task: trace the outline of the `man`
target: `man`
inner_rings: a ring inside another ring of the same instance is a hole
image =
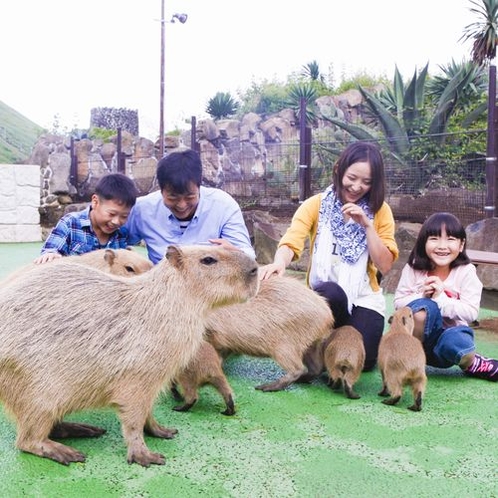
[[[158,163],[156,175],[160,190],[138,198],[131,212],[126,225],[129,244],[134,245],[143,240],[146,246],[149,259],[155,264],[163,258],[168,245],[172,244],[187,245],[211,243],[221,245],[227,248],[238,249],[255,258],[254,250],[251,245],[250,238],[239,205],[229,194],[219,189],[201,186],[202,174],[202,165],[198,153],[190,149],[173,152],[162,158]]]

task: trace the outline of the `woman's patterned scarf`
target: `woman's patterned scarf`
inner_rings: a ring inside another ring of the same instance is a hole
[[[364,227],[357,223],[349,221],[345,222],[341,209],[343,205],[336,193],[334,187],[330,185],[325,192],[321,203],[319,217],[319,225],[318,230],[329,227],[338,242],[341,260],[347,263],[352,264],[356,263],[367,248],[366,231]],[[372,212],[365,197],[357,203],[365,212],[370,219],[374,217]]]

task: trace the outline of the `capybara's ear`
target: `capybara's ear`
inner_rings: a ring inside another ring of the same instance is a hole
[[[170,245],[167,249],[165,255],[166,258],[174,267],[179,268],[183,265],[183,254],[179,246],[174,245]]]
[[[111,249],[106,249],[104,255],[104,260],[111,266],[112,266],[116,257],[116,253]]]
[[[392,324],[394,316],[393,318],[392,314],[388,319],[388,324]]]

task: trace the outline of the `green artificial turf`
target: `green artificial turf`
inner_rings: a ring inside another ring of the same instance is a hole
[[[428,384],[422,412],[415,413],[406,408],[412,401],[408,388],[397,407],[383,405],[377,393],[380,389],[379,370],[362,374],[355,388],[362,398],[351,400],[327,387],[324,377],[309,384],[295,385],[283,392],[265,393],[254,389],[255,385],[277,378],[282,372],[272,360],[236,356],[226,360],[225,371],[235,394],[237,413],[232,418],[220,415],[225,406],[221,397],[211,386],[201,388],[198,402],[187,414],[173,411],[175,402],[167,391],[158,399],[155,409],[156,419],[165,426],[178,428],[179,433],[172,441],[145,437],[149,448],[166,455],[166,465],[144,468],[126,463],[126,450],[117,416],[109,409],[73,414],[67,419],[90,423],[106,428],[108,433],[97,439],[72,439],[64,442],[87,454],[86,462],[65,466],[19,451],[15,448],[15,428],[0,410],[0,477],[2,497],[246,497],[443,497],[462,496],[489,498],[498,496],[497,473],[498,421],[497,384],[464,377],[457,367],[443,370],[428,368]],[[37,255],[39,244],[0,244],[0,278]],[[476,335],[478,350],[498,358],[498,335],[478,328]],[[482,317],[498,316],[497,311],[483,310]],[[389,309],[392,310],[392,296],[387,296]]]

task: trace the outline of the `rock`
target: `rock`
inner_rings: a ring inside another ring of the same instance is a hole
[[[471,224],[466,227],[467,239],[467,248],[475,250],[480,250],[494,252],[498,252],[498,218],[494,217],[481,220]],[[482,282],[485,289],[492,290],[498,290],[498,267],[491,265],[481,264],[477,266],[477,273]]]

